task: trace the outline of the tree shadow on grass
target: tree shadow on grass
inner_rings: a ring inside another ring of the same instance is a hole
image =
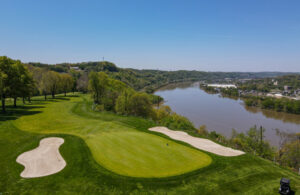
[[[7,106],[6,109],[6,113],[0,113],[0,121],[16,120],[17,119],[22,116],[29,115],[37,114],[43,112],[41,111],[31,110],[33,109],[40,108],[44,108],[44,106],[38,106],[40,105],[33,106],[35,105],[31,105],[29,106],[20,106],[16,108],[12,106]]]
[[[39,99],[33,99],[31,100],[32,104],[22,105],[17,106],[19,107],[15,107],[11,105],[7,105],[6,108],[6,113],[2,113],[0,110],[0,121],[16,120],[17,119],[22,116],[28,115],[32,115],[40,113],[42,113],[42,111],[32,110],[35,109],[43,108],[46,107],[41,105],[58,102],[65,101],[69,101],[70,99],[70,97],[80,97],[76,95],[71,95],[73,96],[65,97],[60,96],[53,98],[48,98],[47,100]]]
[[[68,97],[55,97],[56,100],[65,100],[69,101],[71,99]]]

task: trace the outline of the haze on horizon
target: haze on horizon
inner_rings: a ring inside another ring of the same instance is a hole
[[[300,72],[300,1],[294,0],[289,1],[275,0],[248,0],[244,1],[234,0],[191,1],[166,0],[162,1],[156,0],[150,1],[130,0],[125,2],[120,0],[106,1],[42,1],[2,0],[1,5],[0,19],[1,23],[0,38],[0,54],[27,62],[56,63],[69,62],[100,61],[104,55],[105,60],[111,61],[122,67],[145,69],[175,70],[179,69],[211,71],[271,71]]]

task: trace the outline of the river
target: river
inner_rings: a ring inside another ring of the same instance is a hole
[[[272,145],[277,146],[279,141],[275,131],[276,128],[288,132],[300,132],[300,115],[291,114],[244,106],[243,101],[239,99],[235,100],[230,98],[223,97],[218,94],[209,94],[199,88],[199,83],[181,83],[168,85],[156,91],[155,94],[163,97],[165,101],[164,105],[169,105],[175,112],[186,117],[194,123],[195,127],[199,127],[201,125],[206,125],[209,131],[215,131],[229,137],[231,134],[233,128],[240,132],[246,132],[251,127],[255,125],[262,126],[266,129],[265,135],[265,139],[269,141]]]

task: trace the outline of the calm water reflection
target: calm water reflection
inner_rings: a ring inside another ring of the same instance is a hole
[[[222,97],[217,94],[208,94],[199,88],[199,83],[181,83],[179,84],[175,84],[169,85],[158,90],[155,94],[162,96],[166,100],[165,104],[170,106],[177,113],[187,117],[194,123],[196,127],[205,124],[210,131],[214,130],[227,136],[230,136],[233,127],[240,132],[244,132],[254,125],[263,126],[266,130],[265,136],[273,145],[277,145],[278,139],[274,130],[276,128],[290,132],[300,132],[300,115],[281,113],[269,110],[263,110],[251,107],[245,107],[242,100],[236,100]]]

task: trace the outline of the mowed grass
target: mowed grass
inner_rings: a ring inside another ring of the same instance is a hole
[[[200,151],[175,142],[159,136],[140,131],[122,122],[113,120],[109,121],[96,118],[91,118],[87,116],[75,114],[72,108],[78,104],[81,106],[86,106],[82,97],[72,97],[69,101],[61,100],[57,100],[53,103],[44,104],[44,106],[32,109],[33,112],[41,112],[33,115],[22,116],[13,123],[16,127],[24,131],[47,134],[52,133],[58,133],[69,134],[81,137],[86,143],[90,149],[95,160],[101,165],[107,169],[118,174],[134,177],[142,177],[146,178],[153,177],[164,177],[178,175],[198,169],[209,165],[212,161],[210,156]],[[80,108],[83,113],[84,109]]]
[[[91,150],[83,138],[69,134],[53,133],[48,134],[23,131],[15,125],[17,120],[25,116],[33,116],[38,114],[50,104],[57,102],[69,102],[68,98],[58,97],[60,99],[54,100],[42,101],[35,101],[30,105],[23,106],[21,102],[17,102],[20,106],[17,108],[8,107],[8,113],[4,115],[0,113],[0,194],[117,194],[163,194],[192,194],[196,195],[201,194],[234,194],[238,195],[245,194],[278,194],[279,182],[282,176],[291,179],[291,186],[296,195],[300,193],[300,176],[295,173],[280,167],[267,160],[248,154],[235,157],[223,157],[206,153],[213,159],[210,165],[191,172],[176,176],[157,178],[144,178],[123,176],[110,171],[97,162],[91,152]],[[30,179],[24,179],[19,176],[24,167],[16,162],[17,156],[24,152],[37,147],[41,138],[55,136],[65,138],[65,142],[60,148],[60,152],[68,164],[60,173],[45,177]],[[148,132],[148,128],[154,125],[152,121],[141,119],[143,118],[119,116],[112,113],[98,112],[91,111],[91,102],[78,100],[78,102],[72,100],[74,107],[69,111],[76,116],[108,122],[113,122],[121,125],[127,128],[131,128],[143,132]],[[170,142],[169,137],[150,132],[163,137]],[[33,98],[36,100],[40,98]]]

